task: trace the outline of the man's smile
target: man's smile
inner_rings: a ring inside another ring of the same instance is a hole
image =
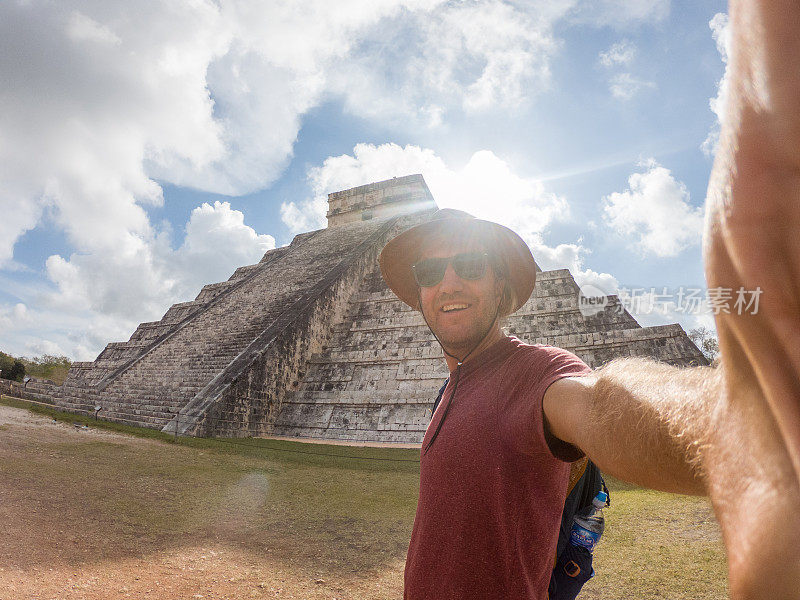
[[[442,306],[440,310],[445,313],[463,310],[469,308],[470,305],[466,303],[450,303]]]

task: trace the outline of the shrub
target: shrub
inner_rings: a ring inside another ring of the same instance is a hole
[[[25,375],[25,365],[19,360],[9,355],[0,352],[0,378],[21,382]]]
[[[26,373],[32,376],[53,381],[58,384],[62,384],[71,365],[71,360],[64,356],[55,356],[46,354],[40,357],[27,358],[25,356],[21,359],[26,368]]]

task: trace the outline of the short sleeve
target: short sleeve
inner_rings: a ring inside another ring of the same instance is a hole
[[[505,397],[499,398],[499,428],[507,444],[513,451],[528,455],[553,457],[569,463],[582,455],[579,450],[547,434],[543,414],[543,397],[550,385],[562,378],[587,375],[592,371],[583,361],[571,352],[555,347],[538,345],[528,347],[504,367],[510,370],[504,374],[504,380],[509,382]]]

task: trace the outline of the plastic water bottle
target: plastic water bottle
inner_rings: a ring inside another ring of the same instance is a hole
[[[604,518],[602,510],[606,505],[609,496],[601,490],[595,497],[592,502],[592,506],[578,514],[574,517],[573,524],[570,535],[570,543],[575,546],[582,547],[592,553],[604,530]]]

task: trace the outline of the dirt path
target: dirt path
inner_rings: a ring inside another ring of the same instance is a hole
[[[225,598],[396,598],[401,596],[402,553],[366,565],[353,561],[348,568],[340,568],[350,557],[332,557],[330,549],[299,534],[293,544],[295,516],[287,515],[284,531],[263,532],[252,529],[263,520],[257,514],[251,523],[236,511],[249,504],[252,511],[259,511],[259,491],[251,478],[218,476],[232,459],[177,446],[91,429],[81,429],[0,404],[0,521],[4,529],[0,543],[0,600],[96,600],[114,598],[220,599]],[[228,508],[220,510],[219,497],[232,494],[236,494]],[[152,473],[143,478],[137,462],[142,460]],[[189,477],[170,463],[189,469]]]

